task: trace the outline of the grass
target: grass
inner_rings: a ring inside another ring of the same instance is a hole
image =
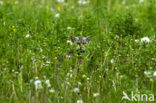
[[[155,0],[145,0],[141,2],[137,0],[90,0],[90,4],[81,5],[75,0],[67,0],[63,3],[60,3],[55,0],[1,0],[0,3],[0,99],[1,103],[82,103],[81,100],[85,103],[130,103],[134,102],[141,103],[141,101],[134,101],[122,100],[123,92],[124,90],[130,97],[132,90],[134,93],[147,94],[152,94],[156,97],[156,77],[153,75],[156,70],[156,25],[156,4]],[[66,54],[71,50],[71,46],[66,42],[70,39],[71,34],[73,36],[87,36],[91,35],[92,37],[90,44],[86,46],[86,52],[83,57],[83,61],[79,73],[76,74],[76,69],[78,66],[78,57],[75,56],[70,59],[65,58]],[[141,42],[142,37],[147,37],[151,40],[148,42]],[[38,84],[36,88],[35,82]]]

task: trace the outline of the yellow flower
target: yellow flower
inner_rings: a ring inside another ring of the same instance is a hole
[[[61,7],[58,7],[57,10],[60,11],[61,11]]]
[[[123,6],[121,5],[119,5],[119,8],[123,8]]]
[[[12,30],[15,32],[16,31],[16,27],[14,26],[12,26]]]

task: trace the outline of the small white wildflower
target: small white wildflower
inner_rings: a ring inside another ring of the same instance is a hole
[[[53,59],[57,60],[57,57],[56,57]]]
[[[145,1],[143,0],[139,0],[140,3],[143,3]]]
[[[69,27],[67,27],[67,30],[71,30],[75,28]]]
[[[78,82],[78,85],[82,85],[82,83],[80,82]]]
[[[120,78],[123,78],[124,76],[125,75],[120,75]]]
[[[31,36],[28,34],[26,34],[26,38],[29,38]]]
[[[121,38],[117,35],[114,37],[117,39]]]
[[[83,101],[81,100],[77,100],[77,103],[83,103]]]
[[[54,93],[55,91],[52,87],[49,91],[50,93]]]
[[[156,77],[156,70],[153,74],[154,77]]]
[[[71,68],[70,70],[71,74],[73,71]]]
[[[47,86],[47,87],[51,87],[50,81],[48,80],[45,81],[45,82]]]
[[[151,40],[147,37],[143,37],[142,39],[141,37],[141,42],[145,42],[149,43],[150,41]]]
[[[135,42],[138,43],[140,41],[136,39]]]
[[[150,81],[153,82],[153,79],[151,78],[150,77]]]
[[[59,50],[61,47],[58,47]]]
[[[144,74],[147,75],[150,73],[148,71],[144,71]]]
[[[60,14],[58,13],[54,15],[56,16],[54,17],[59,18],[60,16]]]
[[[62,3],[64,3],[64,0],[57,0],[57,2]]]
[[[70,85],[70,82],[66,82],[67,85]]]
[[[81,76],[84,78],[88,77],[84,74]]]
[[[3,70],[7,71],[5,70],[7,70],[6,66]]]
[[[71,6],[72,9],[74,9],[74,6]]]
[[[47,57],[43,55],[42,58],[43,59],[45,59]]]
[[[67,42],[65,43],[72,45],[73,45],[72,41],[71,40],[67,40]]]
[[[85,1],[87,0],[79,0],[78,3],[80,5],[84,5],[89,4],[89,0]]]
[[[3,5],[5,3],[2,1],[0,1],[0,5]]]
[[[62,95],[61,97],[60,95],[60,99],[63,99]]]
[[[50,61],[48,60],[47,59],[46,64],[50,64]]]
[[[41,48],[39,48],[41,54],[43,51],[43,49]]]
[[[126,6],[126,9],[129,9],[129,6]]]
[[[43,78],[46,79],[46,75],[44,75]]]
[[[151,71],[144,71],[144,73],[147,77],[151,77],[151,73],[152,75]]]
[[[42,84],[40,80],[36,80],[35,82],[34,80],[34,84],[37,91],[37,89],[42,89],[42,87],[43,89]]]
[[[20,73],[17,71],[13,73],[18,74]]]
[[[14,5],[15,3],[15,5],[19,3],[18,1],[15,1]]]
[[[72,57],[70,55],[66,55],[66,59],[67,57],[68,59]]]
[[[36,81],[38,78],[39,77],[35,77]]]
[[[109,62],[114,63],[114,59],[110,59],[112,60]]]
[[[91,78],[87,78],[87,81],[91,80],[89,79]]]
[[[115,67],[115,71],[116,70],[119,68]]]
[[[73,92],[78,93],[79,93],[79,88],[75,88],[74,87]]]
[[[95,93],[94,92],[93,97],[95,97],[99,96],[99,93]]]
[[[71,78],[72,77],[72,73],[67,73],[67,76]]]
[[[124,0],[122,2],[123,5],[125,5],[126,1]]]
[[[31,83],[34,81],[31,79],[30,82]]]
[[[4,20],[3,25],[6,25],[6,22]]]

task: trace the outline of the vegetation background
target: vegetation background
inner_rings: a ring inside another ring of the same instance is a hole
[[[88,1],[80,0],[6,0],[0,0],[0,102],[3,103],[132,103],[132,101],[128,102],[127,100],[121,100],[124,90],[129,96],[133,90],[133,92],[143,94],[153,94],[156,96],[156,30],[156,0],[92,0]],[[81,65],[80,71],[77,75],[75,72],[78,60],[76,55],[71,59],[64,58],[71,48],[69,40],[71,35],[76,36],[86,36],[93,35],[90,44],[86,46],[86,52],[83,57],[83,62]]]

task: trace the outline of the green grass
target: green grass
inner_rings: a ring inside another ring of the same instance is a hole
[[[141,102],[122,100],[123,92],[124,90],[130,97],[131,91],[136,93],[139,92],[143,94],[154,94],[156,97],[156,77],[152,75],[156,70],[156,4],[155,0],[144,0],[143,2],[139,2],[139,0],[90,0],[90,3],[85,5],[79,5],[77,0],[67,0],[63,3],[59,3],[55,0],[0,0],[0,102],[3,103],[77,103],[78,100],[81,100],[85,103],[141,103]],[[70,38],[71,34],[73,36],[86,36],[93,35],[90,44],[86,46],[86,52],[83,57],[83,61],[79,73],[75,73],[78,66],[78,58],[76,55],[71,59],[64,58],[72,47],[66,43]],[[42,89],[36,89],[34,84],[36,80],[41,80]],[[151,40],[149,43],[140,41],[143,37],[147,37]],[[46,80],[50,80],[50,86],[45,85]],[[79,88],[79,92],[73,92],[74,88]],[[99,95],[95,97],[94,93],[98,93]],[[55,16],[59,13],[59,17]],[[57,67],[61,64],[61,68]],[[66,29],[70,27],[73,29]],[[55,90],[51,92],[50,90]]]

